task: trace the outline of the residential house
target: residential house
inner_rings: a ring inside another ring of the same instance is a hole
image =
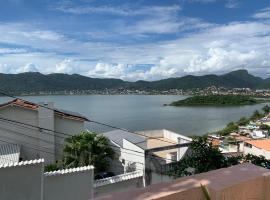
[[[54,108],[53,103],[40,103],[38,104],[18,99],[14,100],[0,105],[0,145],[16,145],[20,146],[20,160],[26,160],[40,158],[44,158],[46,163],[53,162],[61,158],[64,139],[69,135],[77,134],[84,130],[84,124],[88,119],[80,114],[64,110]]]
[[[270,159],[270,139],[261,139],[257,140],[246,140],[244,143],[244,154],[250,154],[258,156],[263,156],[267,159]]]
[[[160,172],[166,164],[169,164],[173,162],[178,161],[187,153],[188,149],[188,144],[193,140],[190,138],[171,131],[162,129],[164,130],[158,130],[144,131],[136,132],[135,134],[127,131],[119,130],[110,131],[102,134],[109,139],[114,146],[115,151],[118,155],[119,161],[115,163],[112,162],[112,167],[111,171],[113,171],[117,174],[125,173],[138,170],[141,170],[145,172],[146,180],[146,185],[151,184],[155,181],[156,176],[152,176],[152,172]],[[177,147],[177,145],[184,145],[181,147]]]

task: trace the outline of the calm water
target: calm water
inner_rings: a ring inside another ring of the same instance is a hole
[[[113,96],[105,95],[88,95],[84,96],[41,96],[23,97],[23,98],[34,102],[51,101],[55,102],[56,107],[81,113],[91,119],[114,125],[119,127],[128,129],[133,131],[157,129],[168,129],[186,135],[200,135],[205,133],[223,128],[228,122],[237,120],[244,116],[249,116],[257,109],[261,109],[264,104],[254,105],[250,106],[230,107],[178,107],[162,106],[166,103],[185,98],[184,96],[149,96],[127,95],[117,95]],[[87,129],[102,132],[112,130],[92,123],[87,123]],[[0,101],[2,103],[7,101],[11,98],[1,97]]]

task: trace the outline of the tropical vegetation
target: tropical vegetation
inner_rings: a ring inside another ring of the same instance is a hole
[[[115,155],[114,151],[111,147],[107,138],[99,134],[91,132],[82,132],[80,134],[68,137],[65,140],[63,151],[63,156],[62,160],[53,164],[48,165],[45,167],[45,171],[52,171],[57,170],[63,168],[71,168],[92,165],[95,167],[95,172],[99,172],[104,171],[108,168],[112,159],[114,159]]]
[[[212,144],[208,142],[206,136],[197,136],[193,138],[192,143],[190,147],[190,152],[182,159],[178,162],[176,164],[172,170],[168,172],[168,175],[176,177],[181,177],[199,173],[206,172],[208,171],[239,164],[243,162],[249,162],[262,167],[269,168],[270,166],[270,161],[265,158],[266,157],[248,154],[244,156],[226,157],[222,154],[218,147],[212,146]]]
[[[194,96],[186,98],[186,99],[173,102],[169,105],[174,106],[227,106],[246,105],[250,105],[254,104],[261,103],[264,101],[262,100],[258,100],[254,98],[246,96],[234,95],[208,95],[204,96]]]

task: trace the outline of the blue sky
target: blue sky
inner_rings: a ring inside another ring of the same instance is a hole
[[[155,80],[164,78],[181,76],[189,74],[200,75],[212,73],[219,74],[238,69],[247,69],[253,74],[264,77],[270,77],[270,0],[144,0],[131,1],[126,0],[6,0],[0,2],[0,73],[18,73],[32,71],[38,71],[42,73],[66,73],[71,74],[76,73],[91,77],[114,78],[119,78],[132,81],[139,80]]]

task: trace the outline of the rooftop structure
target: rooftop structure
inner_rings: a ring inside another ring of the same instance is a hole
[[[38,111],[38,109],[40,106],[40,104],[38,104],[26,101],[19,99],[14,99],[14,100],[7,102],[3,104],[0,104],[0,109],[9,106],[16,106],[32,110]],[[88,121],[88,119],[84,116],[78,113],[61,109],[59,109],[53,108],[55,116],[56,115],[65,118],[74,119],[72,120],[77,120]],[[45,105],[42,106],[46,106],[46,103]]]

